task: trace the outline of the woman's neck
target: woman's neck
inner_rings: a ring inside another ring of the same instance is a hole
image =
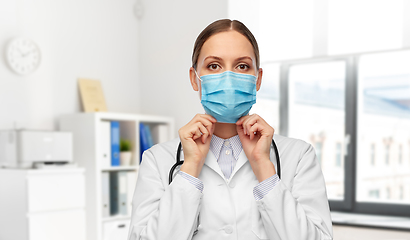
[[[236,135],[237,135],[236,124],[226,123],[221,123],[217,122],[215,125],[214,133],[213,134],[223,139],[228,139]]]

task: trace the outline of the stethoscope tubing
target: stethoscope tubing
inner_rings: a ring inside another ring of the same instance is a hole
[[[182,165],[184,161],[180,161],[180,156],[182,147],[182,143],[180,142],[178,146],[176,158],[176,163],[171,167],[169,175],[169,184],[171,184],[172,180],[173,173],[175,170],[177,166]]]
[[[177,149],[176,162],[171,168],[169,174],[169,184],[171,184],[173,176],[173,174],[177,166],[182,165],[184,161],[181,161],[180,158],[182,147],[182,146],[181,142],[180,142]],[[277,163],[277,173],[279,178],[281,178],[281,171],[279,154],[277,146],[273,139],[272,138],[272,143],[274,150]]]

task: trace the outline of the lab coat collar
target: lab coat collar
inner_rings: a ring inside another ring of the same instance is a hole
[[[234,169],[229,179],[227,180],[222,172],[217,160],[212,152],[210,150],[208,153],[204,164],[206,165],[216,172],[222,178],[227,182],[229,183],[232,178],[234,177],[235,173],[239,171],[240,168],[248,162],[246,155],[243,150],[242,150],[239,155],[239,157]]]
[[[209,150],[212,151],[217,160],[220,155],[223,144],[228,140],[229,144],[233,151],[233,155],[235,159],[235,161],[237,161],[242,150],[242,144],[238,135],[236,135],[228,139],[222,139],[215,135],[213,135],[211,141]]]
[[[222,177],[225,181],[229,182],[235,175],[244,165],[248,163],[248,160],[246,155],[244,151],[242,150],[239,155],[239,157],[234,169],[229,179],[227,180],[222,172],[220,167],[215,156],[214,155],[211,151],[209,151],[206,157],[205,162],[206,163],[203,163],[212,169]],[[271,145],[270,150],[270,159],[273,163],[276,171],[277,171],[277,166],[273,149]]]

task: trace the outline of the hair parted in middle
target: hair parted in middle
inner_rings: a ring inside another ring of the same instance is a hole
[[[192,60],[192,66],[195,70],[197,67],[197,63],[202,47],[207,40],[212,36],[216,34],[221,32],[232,31],[236,31],[244,36],[248,39],[252,46],[254,51],[256,63],[256,68],[259,69],[260,61],[258,45],[256,40],[254,36],[251,32],[242,22],[235,20],[226,19],[222,19],[214,22],[207,26],[198,36],[195,42],[193,51]]]

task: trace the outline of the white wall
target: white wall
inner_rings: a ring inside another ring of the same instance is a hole
[[[138,21],[132,12],[136,0],[125,0],[121,1],[109,0],[78,0],[64,1],[42,0],[0,0],[0,50],[2,54],[0,61],[0,129],[7,129],[13,127],[13,121],[17,122],[18,127],[34,129],[53,129],[56,118],[61,114],[70,113],[81,111],[80,100],[77,87],[77,78],[82,77],[101,80],[109,112],[138,112],[140,108],[139,96],[138,46],[139,38]],[[25,76],[19,76],[10,71],[6,64],[3,52],[9,40],[17,36],[23,36],[28,37],[35,41],[41,49],[42,59],[39,69],[31,75]]]
[[[193,46],[197,36],[206,26],[217,19],[226,18],[228,13],[227,6],[227,0],[217,0],[203,1],[181,0],[168,1],[162,0],[143,1],[144,14],[140,22],[139,30],[140,38],[140,55],[139,63],[141,76],[140,87],[140,93],[141,111],[148,114],[165,115],[174,117],[176,122],[176,134],[178,129],[187,123],[197,113],[203,113],[204,111],[200,103],[199,97],[197,92],[193,91],[189,81],[189,69],[191,65],[191,59]]]
[[[194,41],[202,29],[215,20],[228,17],[228,0],[197,1],[181,0],[170,1],[160,0],[141,0],[143,7],[143,17],[139,20],[134,16],[133,9],[138,0],[116,1],[112,0],[64,1],[40,0],[0,0],[0,49],[3,53],[8,43],[13,37],[22,36],[31,38],[41,47],[42,61],[38,70],[27,76],[20,76],[9,70],[3,54],[0,60],[0,129],[12,128],[15,121],[20,128],[39,129],[54,129],[58,115],[82,111],[77,86],[77,78],[82,77],[101,80],[109,111],[141,113],[172,116],[176,121],[175,132],[196,114],[203,112],[197,93],[192,90],[189,82],[188,71],[191,64],[191,57]]]

